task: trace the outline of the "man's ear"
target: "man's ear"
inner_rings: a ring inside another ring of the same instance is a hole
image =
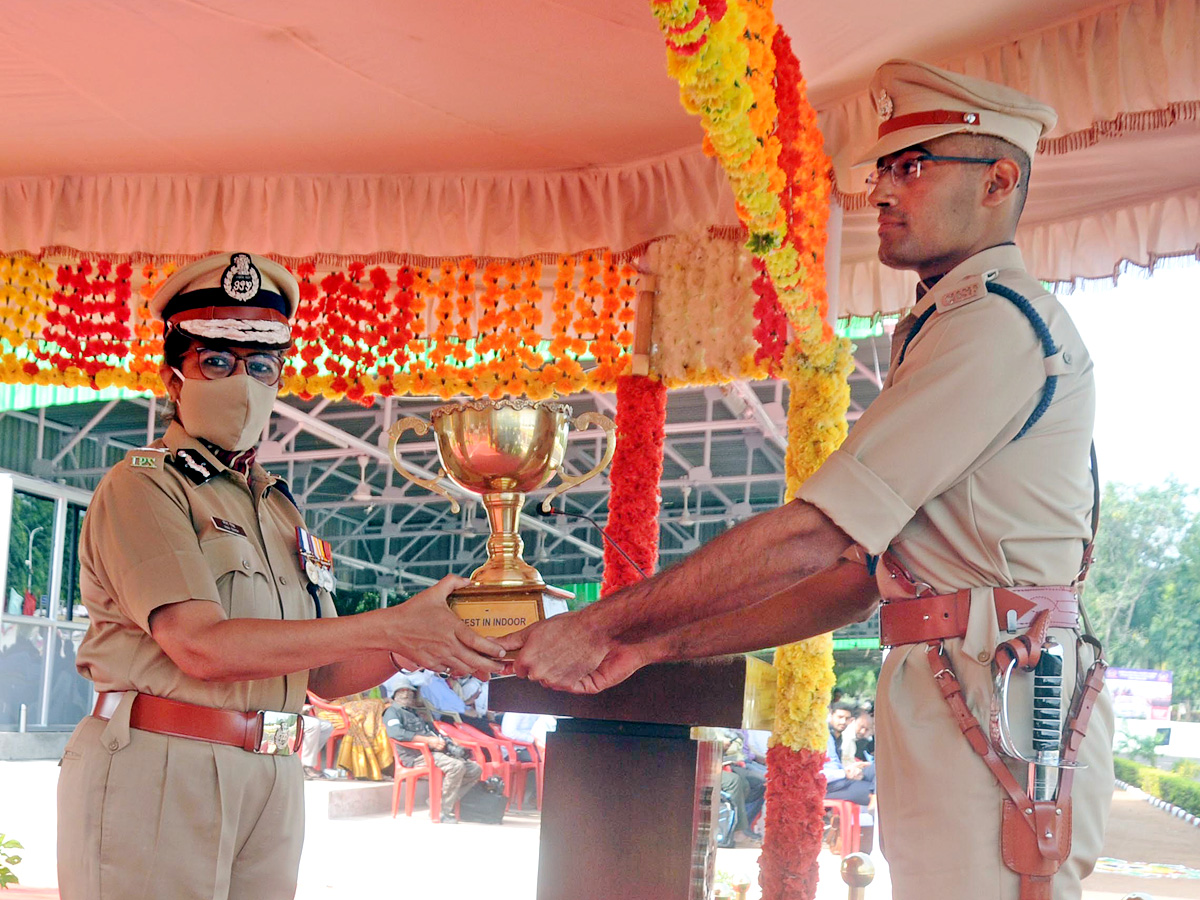
[[[1020,169],[1016,162],[1010,159],[1002,158],[991,167],[982,204],[988,207],[1000,206],[1011,197],[1020,185]]]

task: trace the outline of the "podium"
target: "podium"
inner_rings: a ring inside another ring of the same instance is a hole
[[[773,666],[751,656],[731,656],[698,661],[647,666],[610,690],[594,695],[575,695],[546,689],[520,678],[493,679],[488,690],[491,711],[547,714],[562,717],[555,732],[548,733],[540,839],[537,900],[641,900],[708,900],[713,887],[722,744],[693,730],[704,727],[771,729],[774,711],[775,675]]]

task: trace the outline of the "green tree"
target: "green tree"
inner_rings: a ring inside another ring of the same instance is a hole
[[[1196,635],[1200,629],[1200,517],[1188,509],[1195,492],[1172,480],[1156,487],[1138,488],[1109,484],[1104,491],[1095,564],[1089,577],[1085,603],[1110,662],[1116,666],[1173,670],[1174,701],[1194,711],[1200,703],[1200,664],[1196,657]]]

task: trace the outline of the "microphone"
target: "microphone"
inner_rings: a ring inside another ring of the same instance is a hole
[[[632,567],[638,572],[642,580],[646,580],[649,576],[630,556],[590,515],[580,512],[569,512],[553,506],[548,510],[544,509],[540,502],[535,502],[535,513],[541,517],[564,516],[580,518],[587,520],[613,548],[617,550]]]

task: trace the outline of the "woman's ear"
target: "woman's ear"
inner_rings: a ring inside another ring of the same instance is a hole
[[[182,386],[182,382],[179,376],[173,368],[164,362],[160,367],[159,372],[160,378],[166,390],[168,397],[173,403],[178,404],[179,394]]]

